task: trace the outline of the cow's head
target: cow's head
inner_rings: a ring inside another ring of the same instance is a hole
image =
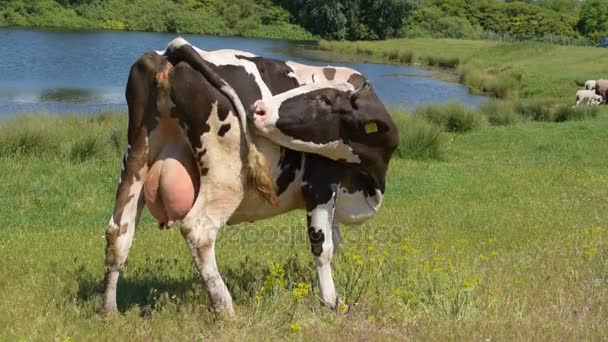
[[[260,134],[283,146],[304,152],[319,154],[334,160],[345,161],[351,163],[361,163],[371,159],[379,159],[386,164],[398,142],[397,130],[390,116],[370,85],[366,82],[356,89],[352,83],[313,83],[276,95],[270,100],[261,100],[254,103],[253,114],[254,123]]]

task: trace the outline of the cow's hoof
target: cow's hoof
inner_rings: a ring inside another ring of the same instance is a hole
[[[231,321],[235,319],[235,313],[233,309],[231,308],[214,308],[213,311],[214,311],[217,318],[224,321]]]
[[[345,316],[349,314],[350,312],[350,307],[348,304],[344,303],[337,298],[336,301],[335,305],[332,308],[333,311],[337,314]]]
[[[97,311],[100,316],[105,317],[110,317],[114,316],[118,314],[118,310],[116,306],[112,306],[108,305],[109,306],[103,305]]]

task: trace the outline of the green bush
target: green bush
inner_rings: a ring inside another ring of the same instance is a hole
[[[402,63],[409,64],[413,62],[414,56],[413,52],[405,51],[406,52],[401,52],[399,56],[399,62]]]
[[[399,130],[400,141],[397,149],[395,153],[397,157],[407,159],[429,159],[438,160],[443,158],[443,146],[445,141],[441,127],[414,115],[404,110],[392,110],[391,114]]]
[[[458,133],[466,132],[484,125],[485,120],[481,115],[459,103],[450,102],[450,103],[443,105],[434,105],[416,108],[415,115],[441,127],[449,132]]]
[[[398,61],[399,59],[400,54],[398,50],[392,50],[390,51],[385,51],[383,54],[384,57],[391,61]]]
[[[534,121],[549,122],[555,122],[555,112],[552,100],[540,99],[524,99],[516,102],[515,107],[516,112],[524,118]]]
[[[25,116],[12,120],[0,122],[0,156],[7,157],[29,157],[58,159],[79,163],[94,159],[105,159],[114,160],[123,153],[126,142],[126,124],[124,115],[108,114],[102,114],[86,118],[72,116],[56,117],[38,115],[29,117]]]
[[[79,163],[92,159],[97,156],[102,152],[102,147],[98,141],[97,137],[86,137],[77,141],[71,146],[69,154],[70,159],[72,162]]]
[[[59,149],[58,141],[54,139],[42,129],[38,128],[22,128],[12,127],[4,129],[0,138],[0,155],[6,157],[29,156],[33,156],[38,157],[44,154],[55,154]]]
[[[473,93],[489,93],[494,95],[499,98],[511,98],[518,95],[521,84],[522,74],[511,67],[493,67],[485,68],[480,66],[475,63],[467,63],[461,67],[459,71],[460,75],[460,82],[470,88]]]
[[[580,120],[588,118],[594,118],[598,115],[600,108],[599,106],[580,106],[574,107],[570,105],[566,104],[560,104],[555,107],[554,122],[562,122],[569,121]]]
[[[481,104],[478,109],[478,112],[485,117],[490,125],[497,126],[503,126],[515,124],[522,121],[522,117],[515,112],[513,103],[509,101],[499,100],[490,100]]]
[[[435,56],[426,56],[421,58],[422,62],[430,66],[436,66],[444,68],[449,68],[453,69],[459,66],[460,61],[458,57]]]

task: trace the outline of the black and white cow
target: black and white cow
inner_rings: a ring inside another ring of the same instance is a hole
[[[287,63],[230,50],[207,52],[196,49],[180,39],[171,43],[166,51],[147,53],[131,67],[126,93],[129,110],[128,145],[116,197],[115,208],[106,232],[106,261],[102,313],[116,312],[116,288],[120,269],[126,260],[141,210],[146,206],[163,227],[170,227],[177,219],[182,221],[181,232],[190,247],[195,263],[207,287],[214,310],[233,316],[232,299],[218,271],[215,256],[215,239],[222,225],[264,219],[295,209],[307,210],[308,232],[318,274],[321,300],[334,310],[339,303],[331,273],[331,261],[339,230],[339,223],[352,224],[360,223],[376,213],[382,202],[389,159],[398,142],[398,133],[392,120],[363,77],[353,72],[341,82],[326,71],[319,76],[304,66],[293,68]],[[244,116],[244,108],[251,108],[247,115],[264,136],[279,138],[277,143],[262,136],[250,135]],[[298,75],[310,78],[311,83],[300,80]],[[298,142],[292,147],[289,139]]]

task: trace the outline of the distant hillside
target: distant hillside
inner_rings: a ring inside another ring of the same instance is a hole
[[[266,38],[301,39],[314,39],[313,35],[297,25],[290,23],[290,13],[268,0],[109,0],[0,0],[0,26],[70,29],[90,29],[188,33],[233,36],[244,36]]]

